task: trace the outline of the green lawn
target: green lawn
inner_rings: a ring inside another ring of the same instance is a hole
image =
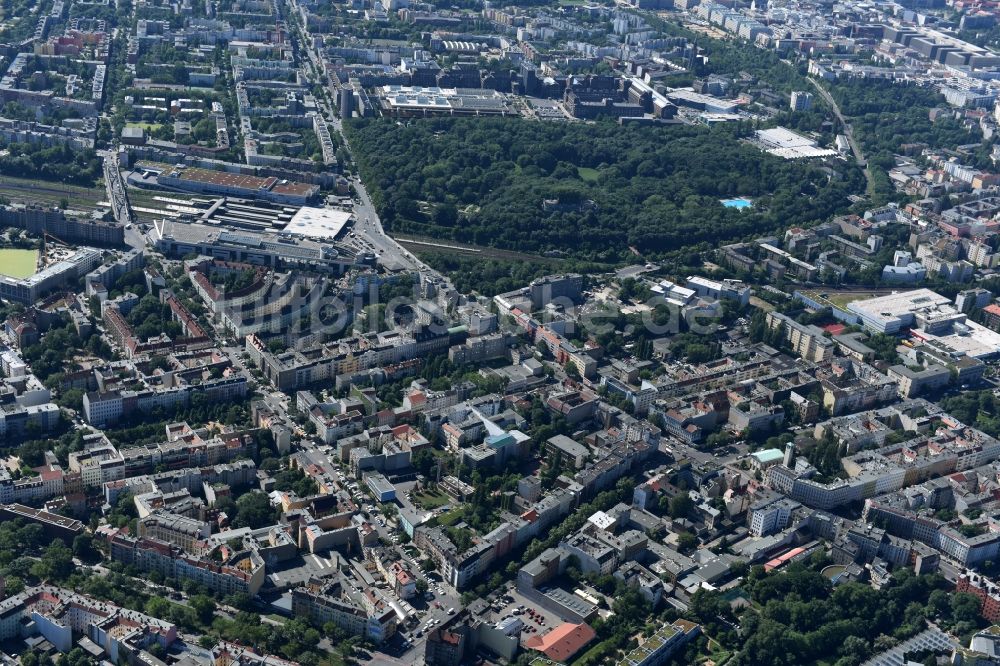
[[[597,169],[586,167],[577,167],[577,171],[580,178],[585,181],[591,183],[597,183],[600,173]],[[565,2],[565,0],[561,0],[561,4],[582,4],[582,2],[577,3],[575,2]]]
[[[426,510],[432,510],[446,504],[450,501],[449,497],[440,491],[436,490],[432,491],[422,491],[418,493],[413,493],[412,498],[413,502]]]
[[[850,294],[846,293],[838,294],[831,294],[829,300],[840,308],[845,310],[850,303],[861,300],[864,300],[878,296],[879,294],[873,292],[871,293],[864,293]]]
[[[37,271],[38,251],[34,250],[20,249],[2,249],[0,252],[0,274],[15,278],[25,278],[29,277]]]
[[[438,522],[445,527],[449,527],[454,525],[461,521],[463,513],[461,508],[457,508],[442,514],[438,518]]]
[[[844,291],[822,290],[812,290],[804,292],[809,296],[824,305],[831,305],[845,311],[848,304],[855,301],[868,299],[879,295],[879,292],[864,292]],[[820,295],[825,293],[825,297]]]
[[[718,642],[713,639],[709,638],[707,648],[709,652],[706,658],[710,659],[715,665],[720,666],[728,661],[731,655],[731,653],[724,648]]]

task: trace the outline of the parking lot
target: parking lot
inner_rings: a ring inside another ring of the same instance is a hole
[[[496,623],[509,616],[513,616],[524,622],[524,627],[519,634],[522,642],[531,636],[542,635],[563,623],[561,618],[540,606],[534,601],[519,594],[515,589],[500,597],[499,603],[494,603],[492,623]]]

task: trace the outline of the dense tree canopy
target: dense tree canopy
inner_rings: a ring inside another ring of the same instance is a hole
[[[281,491],[292,491],[300,497],[305,497],[316,494],[320,490],[315,480],[305,475],[301,469],[296,468],[283,470],[275,475],[275,489]]]
[[[7,148],[10,152],[0,157],[0,173],[21,178],[33,178],[89,186],[95,183],[101,172],[101,161],[93,150],[74,150],[67,145],[48,147],[44,147],[28,144],[10,144]]]
[[[535,253],[565,252],[574,257],[598,261],[623,261],[631,255],[630,247],[646,256],[656,256],[699,243],[716,243],[823,220],[848,206],[847,196],[864,188],[858,169],[840,161],[829,171],[817,162],[790,162],[768,155],[740,139],[745,126],[707,128],[691,126],[640,127],[597,124],[540,123],[511,119],[429,119],[401,125],[389,120],[357,120],[348,127],[362,173],[386,224],[396,232],[415,233]],[[754,199],[753,210],[726,209],[718,200],[739,195]]]
[[[976,427],[993,436],[1000,436],[1000,402],[990,389],[980,391],[967,391],[944,399],[940,404],[947,412],[966,424]]]
[[[750,572],[748,583],[753,601],[760,606],[760,612],[746,612],[741,618],[741,635],[745,639],[734,663],[745,666],[766,664],[770,666],[821,663],[843,666],[856,666],[868,658],[922,631],[930,619],[961,634],[974,630],[978,622],[978,600],[962,594],[949,596],[944,592],[945,582],[940,576],[917,576],[907,569],[897,570],[890,585],[879,591],[866,584],[850,582],[834,587],[818,572],[797,565],[786,573],[763,576],[762,568],[756,567]]]
[[[232,524],[237,527],[249,527],[255,529],[272,523],[275,519],[275,512],[271,505],[267,495],[261,492],[250,492],[240,497],[235,503],[237,511]]]
[[[892,155],[905,143],[925,143],[931,148],[953,148],[959,145],[978,142],[982,137],[964,128],[957,120],[946,115],[932,122],[929,113],[932,108],[947,106],[943,97],[936,89],[876,80],[850,80],[837,82],[830,89],[842,112],[851,122],[856,138],[861,142],[867,158],[884,169],[893,166]]]

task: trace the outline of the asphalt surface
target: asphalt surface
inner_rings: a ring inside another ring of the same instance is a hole
[[[354,208],[356,232],[371,244],[383,265],[393,269],[419,271],[432,274],[443,281],[447,280],[428,266],[386,234],[380,219],[365,187],[360,178],[354,176],[351,181],[356,193]],[[337,96],[339,89],[339,83],[334,81],[327,72],[323,59],[311,43],[307,42],[302,46],[309,59],[324,79],[323,83],[332,96]],[[325,98],[317,99],[322,108],[332,135],[336,133],[340,138],[348,153],[353,155],[353,150],[344,134],[342,121]]]

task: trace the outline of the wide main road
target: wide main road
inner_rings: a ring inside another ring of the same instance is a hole
[[[370,242],[383,264],[403,270],[418,271],[433,275],[450,285],[446,278],[432,269],[388,235],[385,232],[374,205],[360,177],[354,177],[351,181],[357,195],[354,208],[355,226],[358,234]],[[292,10],[288,14],[294,19],[297,29],[293,33],[306,57],[310,60],[321,79],[321,83],[334,99],[339,93],[339,82],[329,75],[323,55],[310,40],[302,38],[302,28],[298,21],[300,14],[295,0],[287,0]],[[327,100],[321,98],[317,100],[322,108],[332,132],[337,133],[349,155],[353,156],[352,148],[343,131],[343,125],[340,118]]]

